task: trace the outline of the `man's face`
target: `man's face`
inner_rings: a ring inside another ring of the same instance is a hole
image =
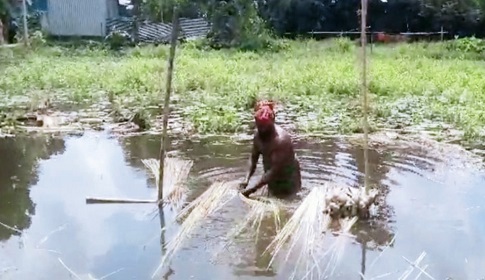
[[[260,106],[256,112],[254,117],[255,123],[257,129],[259,134],[262,136],[268,135],[274,128],[274,120],[275,118],[272,106]]]

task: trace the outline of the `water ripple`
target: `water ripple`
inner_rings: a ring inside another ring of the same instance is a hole
[[[10,161],[0,161],[0,214],[2,222],[26,231],[22,238],[36,242],[61,224],[70,223],[66,229],[55,234],[43,243],[43,247],[61,252],[63,261],[83,277],[92,272],[96,278],[125,266],[127,271],[117,275],[117,279],[147,279],[158,264],[162,248],[156,241],[146,245],[147,236],[161,234],[160,239],[170,240],[178,226],[168,227],[168,231],[160,231],[164,219],[171,224],[175,223],[173,212],[167,210],[160,220],[148,220],[140,214],[153,210],[151,205],[85,205],[85,196],[150,198],[156,196],[156,190],[147,187],[146,172],[138,172],[143,166],[140,159],[157,157],[160,141],[159,136],[145,136],[116,140],[99,135],[99,139],[86,136],[62,139],[30,138],[0,139],[0,154]],[[386,250],[373,268],[367,267],[365,276],[369,279],[390,271],[404,271],[408,266],[401,256],[413,259],[424,250],[428,253],[429,273],[436,278],[478,279],[483,273],[485,227],[482,226],[485,206],[484,178],[454,156],[443,153],[434,153],[427,148],[400,148],[383,146],[369,151],[371,181],[379,186],[382,198],[378,208],[378,215],[368,221],[362,221],[352,229],[357,244],[347,246],[342,264],[336,268],[340,275],[338,279],[352,279],[358,276],[361,264],[368,265],[382,252],[374,249],[386,247],[398,231],[396,242]],[[260,256],[275,233],[269,218],[257,238],[242,238],[229,250],[225,251],[220,264],[214,265],[209,261],[210,252],[248,212],[248,206],[239,199],[234,199],[214,215],[183,247],[170,264],[174,272],[170,279],[215,279],[234,279],[236,273],[247,279],[262,279],[262,269],[267,267],[268,260]],[[240,180],[246,172],[250,145],[211,139],[198,140],[188,139],[177,141],[176,149],[180,156],[194,160],[192,175],[196,180],[188,195],[193,199],[207,188],[209,181],[220,180]],[[364,170],[362,149],[340,140],[324,140],[319,143],[297,142],[296,146],[301,165],[304,184],[308,187],[317,186],[329,180],[351,185],[361,184]],[[7,261],[4,265],[17,267],[9,279],[31,279],[33,275],[46,279],[65,279],[69,274],[58,262],[27,242],[19,246],[21,238],[9,230],[0,227],[0,258]],[[287,279],[288,274],[274,266],[268,275],[272,279]],[[254,177],[258,179],[261,174],[261,165]],[[394,274],[389,277],[396,280],[399,276]]]

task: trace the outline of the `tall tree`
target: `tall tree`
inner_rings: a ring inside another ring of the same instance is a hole
[[[277,34],[291,33],[300,34],[312,31],[355,31],[359,29],[359,24],[357,13],[360,6],[360,0],[206,0],[198,0],[194,1],[182,0],[141,0],[140,12],[144,18],[169,22],[173,5],[178,4],[181,17],[206,17],[212,24],[211,41],[222,46],[233,46],[258,37],[265,32],[264,28],[269,28]],[[368,21],[372,30],[392,33],[407,32],[438,32],[442,27],[452,35],[470,35],[485,36],[485,0],[369,0]]]
[[[0,0],[0,44],[2,44],[7,40],[8,40],[9,36],[8,32],[10,28],[9,29],[12,8],[11,1],[12,0]]]

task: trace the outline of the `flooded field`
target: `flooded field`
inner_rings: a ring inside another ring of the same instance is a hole
[[[168,208],[161,216],[153,205],[112,204],[108,205],[86,205],[85,197],[122,197],[152,199],[156,196],[155,183],[140,159],[157,158],[160,142],[157,136],[139,136],[116,139],[103,132],[92,132],[84,135],[60,138],[43,136],[0,139],[0,222],[15,229],[0,226],[0,279],[77,279],[69,271],[83,279],[149,279],[159,264],[164,251],[160,242],[171,238],[177,229],[172,212]],[[414,261],[424,250],[427,254],[420,266],[428,265],[427,272],[435,279],[483,279],[485,275],[485,199],[485,175],[480,171],[430,152],[429,148],[391,147],[382,146],[371,152],[371,183],[379,185],[384,199],[372,220],[356,224],[343,256],[331,279],[361,279],[360,273],[365,274],[365,279],[397,279],[411,266],[404,258]],[[188,241],[162,272],[164,279],[288,279],[291,268],[278,263],[266,270],[270,258],[262,254],[276,232],[270,223],[262,228],[257,240],[242,237],[226,251],[219,249],[230,229],[244,217],[248,207],[236,197]],[[215,180],[241,180],[246,172],[249,145],[220,138],[173,141],[179,156],[194,160],[190,181],[190,201],[198,196]],[[328,139],[314,143],[301,141],[296,144],[303,171],[303,185],[307,188],[317,187],[329,180],[352,185],[362,184],[364,167],[362,149],[342,140]],[[259,167],[255,177],[259,177],[262,171]],[[168,230],[160,232],[164,223]],[[412,280],[420,272],[416,268]],[[420,279],[427,279],[423,273]]]

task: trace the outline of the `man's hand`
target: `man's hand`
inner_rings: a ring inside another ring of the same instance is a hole
[[[240,183],[239,184],[239,188],[240,190],[244,190],[247,186],[248,185],[248,181],[246,180]]]
[[[255,192],[256,192],[257,189],[255,188],[250,188],[241,192],[245,197],[249,197],[249,195]]]

